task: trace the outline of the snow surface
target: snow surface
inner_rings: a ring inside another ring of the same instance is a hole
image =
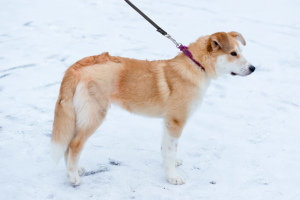
[[[63,160],[56,166],[50,158],[49,151],[55,103],[64,71],[72,64],[83,57],[99,54],[107,50],[112,55],[145,59],[169,59],[175,56],[178,51],[170,41],[163,37],[149,24],[122,0],[46,0],[0,0],[0,7],[0,168],[0,200],[62,199],[114,199],[213,200],[300,200],[300,194],[300,89],[300,51],[299,47],[300,33],[300,0],[255,0],[251,1],[229,0],[183,0],[156,0],[132,1],[178,41],[187,45],[201,36],[220,31],[239,31],[246,39],[247,45],[244,49],[244,55],[258,68],[252,76],[244,77],[225,76],[213,81],[201,106],[187,124],[179,143],[179,156],[184,162],[177,170],[186,181],[186,185],[176,186],[167,183],[164,176],[160,152],[160,146],[162,131],[162,120],[143,117],[131,114],[113,106],[103,124],[87,142],[80,161],[87,171],[79,187],[72,187],[68,181]]]

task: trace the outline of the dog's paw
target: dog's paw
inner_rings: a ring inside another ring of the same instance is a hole
[[[81,180],[78,173],[69,172],[68,175],[69,180],[72,185],[76,186],[80,185],[81,181]]]
[[[182,160],[178,158],[177,157],[175,164],[176,167],[180,166],[181,164],[182,166]]]
[[[183,179],[184,178],[181,178],[178,174],[170,177],[168,177],[168,182],[175,185],[181,185],[185,183]]]
[[[78,168],[78,172],[79,176],[82,176],[85,172],[85,168],[81,166]]]

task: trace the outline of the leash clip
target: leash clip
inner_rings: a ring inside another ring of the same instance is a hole
[[[172,39],[171,35],[167,34],[164,36],[166,37],[172,41],[176,46],[178,49],[179,47],[181,44],[182,43],[177,43],[177,42],[173,37]]]

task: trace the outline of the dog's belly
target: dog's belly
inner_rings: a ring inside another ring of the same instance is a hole
[[[151,117],[159,117],[163,115],[164,114],[164,110],[163,106],[154,101],[149,100],[146,99],[142,100],[142,98],[138,98],[142,101],[136,101],[132,99],[119,99],[112,97],[111,99],[113,103],[125,109],[130,112],[137,114],[139,114]]]

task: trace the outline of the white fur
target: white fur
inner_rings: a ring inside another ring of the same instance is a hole
[[[68,177],[71,184],[76,186],[81,184],[81,180],[80,176],[84,174],[85,170],[83,167],[78,167],[78,159],[76,163],[71,163],[70,160],[69,158],[67,161],[67,167]],[[78,156],[79,158],[81,154],[81,151]]]
[[[58,143],[51,141],[51,155],[52,159],[56,162],[54,163],[58,163],[61,158],[64,154],[67,148],[66,146],[58,144]]]
[[[217,76],[220,76],[226,74],[234,73],[237,75],[244,76],[248,75],[252,73],[249,68],[250,66],[249,62],[248,62],[242,54],[238,45],[235,47],[236,53],[240,56],[236,57],[232,57],[234,61],[228,61],[227,56],[232,56],[230,55],[224,55],[218,56],[216,64],[216,70]]]
[[[75,186],[80,185],[81,181],[77,168],[76,170],[68,171],[68,177],[71,184]]]
[[[163,163],[165,171],[166,177],[167,175],[167,179],[170,183],[178,185],[184,184],[184,180],[178,175],[175,169],[175,167],[180,165],[182,164],[181,160],[176,158],[177,151],[178,139],[177,138],[173,138],[165,131],[163,136],[162,145],[162,151]]]
[[[76,121],[77,127],[85,128],[90,124],[92,120],[98,120],[99,116],[99,115],[98,111],[93,108],[98,107],[96,106],[92,105],[97,103],[89,94],[87,89],[85,84],[80,82],[77,86],[74,96],[73,101],[74,108],[76,113]]]
[[[210,84],[210,79],[205,79],[201,82],[200,87],[197,92],[197,96],[195,100],[191,103],[189,110],[189,117],[194,114],[194,113],[201,104],[205,93],[206,93],[207,89]]]

